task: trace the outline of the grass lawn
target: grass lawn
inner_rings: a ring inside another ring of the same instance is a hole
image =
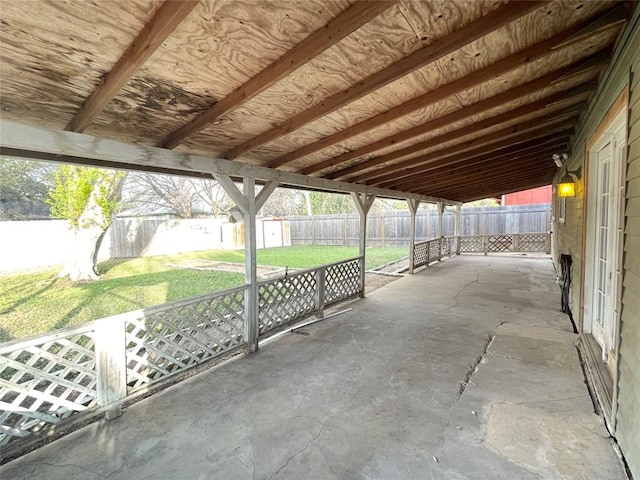
[[[241,285],[245,279],[243,274],[214,271],[186,270],[171,265],[195,259],[240,263],[244,263],[244,251],[213,250],[176,255],[105,261],[99,264],[100,280],[85,284],[76,284],[56,278],[58,268],[35,273],[0,276],[0,342],[46,332],[51,330],[84,323],[96,319],[174,300]],[[300,246],[258,250],[258,265],[287,266],[293,268],[309,268],[357,256],[357,247]],[[366,268],[368,269],[408,255],[407,249],[394,247],[372,247],[367,250]]]

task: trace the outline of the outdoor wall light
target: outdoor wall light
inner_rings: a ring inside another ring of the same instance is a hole
[[[567,172],[562,178],[558,184],[557,189],[559,197],[575,197],[575,186],[578,179],[578,175],[579,171],[574,172]]]

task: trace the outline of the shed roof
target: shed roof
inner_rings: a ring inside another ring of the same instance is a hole
[[[3,118],[37,126],[86,133],[98,137],[227,159],[325,178],[460,201],[469,201],[551,183],[557,169],[550,155],[570,151],[572,135],[633,7],[626,2],[565,0],[520,2],[461,0],[433,1],[216,0],[155,2],[147,0],[101,2],[38,0],[23,2],[3,2],[0,11],[1,38],[0,90]]]

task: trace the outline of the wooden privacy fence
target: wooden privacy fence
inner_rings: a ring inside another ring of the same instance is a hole
[[[208,361],[247,348],[247,324],[245,308],[248,285],[105,318],[86,324],[0,345],[0,444],[6,457],[24,447],[25,443],[77,418],[80,413],[95,412],[102,407],[119,404],[145,388],[170,379]],[[311,314],[322,316],[324,308],[362,294],[361,272],[364,266],[364,257],[358,257],[258,283],[259,299],[258,318],[259,338],[264,338]]]
[[[551,208],[550,204],[497,207],[465,208],[461,209],[461,235],[485,235],[511,233],[549,232],[550,228]],[[359,220],[356,214],[289,217],[291,241],[291,245],[335,245],[354,246],[358,245],[359,231]],[[410,215],[407,210],[381,213],[370,213],[367,218],[367,244],[373,246],[408,246],[410,241]],[[430,210],[418,210],[416,217],[416,241],[424,241],[438,236],[438,212]],[[448,210],[443,214],[443,236],[449,236],[455,233],[455,213]]]

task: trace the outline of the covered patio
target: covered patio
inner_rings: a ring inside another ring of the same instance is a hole
[[[626,473],[590,397],[576,348],[577,338],[568,317],[560,312],[560,297],[551,260],[548,256],[479,256],[457,256],[394,282],[350,304],[336,307],[342,313],[263,342],[256,354],[240,356],[126,408],[121,418],[92,424],[1,467],[4,479],[210,479],[283,478],[488,479],[624,479]]]

